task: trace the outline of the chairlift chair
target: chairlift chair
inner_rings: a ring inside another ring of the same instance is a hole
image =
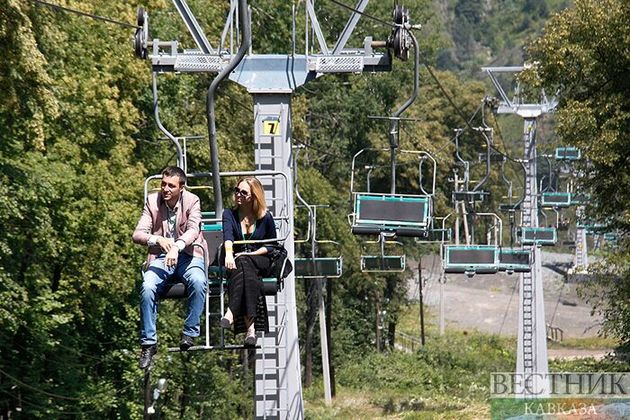
[[[557,232],[556,228],[544,227],[521,227],[521,241],[522,245],[551,246],[555,245],[557,241]]]
[[[491,216],[497,223],[493,226],[494,234],[494,244],[488,244],[444,245],[442,250],[443,254],[443,267],[445,273],[463,273],[470,277],[476,274],[493,274],[499,272],[500,252],[500,246],[502,235],[502,221],[495,213],[477,213],[477,216]],[[498,234],[495,228],[498,226]]]
[[[581,152],[578,148],[574,147],[559,147],[555,149],[555,153],[554,155],[556,160],[561,161],[575,161],[581,159]]]
[[[499,271],[503,271],[509,274],[516,272],[520,273],[525,272],[530,272],[533,261],[531,259],[532,256],[529,250],[513,248],[501,248],[499,255]]]
[[[351,191],[353,202],[353,212],[349,216],[352,233],[358,235],[378,235],[382,233],[390,236],[405,237],[422,237],[427,235],[427,231],[430,225],[432,214],[432,198],[435,192],[436,178],[436,161],[428,153],[420,151],[399,150],[398,153],[411,155],[418,158],[419,182],[421,194],[415,194],[377,193],[369,191],[357,191],[355,184],[355,176],[357,165],[357,160],[365,151],[380,152],[388,151],[388,149],[363,149],[353,156],[351,178]],[[422,180],[422,166],[425,161],[430,161],[433,165],[433,174],[430,192],[425,191]],[[396,180],[391,180],[393,186]]]
[[[403,244],[397,241],[387,240],[386,236],[381,234],[378,240],[374,241],[366,241],[365,244],[378,244],[381,252],[377,255],[373,253],[365,255],[363,252],[360,258],[360,266],[362,272],[403,272],[406,268],[406,257],[404,253],[390,254],[385,254],[385,247],[395,247],[398,249],[402,249]]]
[[[565,208],[571,206],[573,202],[572,201],[570,192],[541,192],[541,205],[548,208],[551,207]]]
[[[188,351],[210,350],[217,349],[227,349],[232,350],[246,348],[241,345],[225,345],[224,331],[221,329],[218,345],[212,345],[210,337],[210,318],[215,317],[221,318],[225,310],[224,305],[225,288],[227,280],[225,268],[220,265],[223,241],[222,221],[216,215],[214,211],[203,211],[201,224],[200,228],[208,247],[208,254],[204,254],[204,261],[209,261],[205,265],[205,274],[208,279],[208,285],[205,302],[205,344],[191,347]],[[249,171],[245,172],[229,172],[221,173],[220,177],[239,177],[246,176],[269,177],[279,177],[284,180],[284,184],[288,189],[288,182],[284,173],[272,171]],[[234,244],[257,243],[266,243],[285,242],[289,230],[281,227],[288,222],[288,217],[284,214],[284,208],[280,208],[280,216],[274,218],[276,225],[281,225],[280,232],[285,235],[273,240],[253,241],[235,241]],[[161,299],[181,299],[187,296],[185,285],[181,282],[170,285],[159,298]],[[276,295],[282,286],[282,279],[270,278],[263,278],[263,291],[266,296]],[[146,177],[144,185],[145,200],[151,190],[149,186],[152,180],[161,179],[161,174]],[[219,312],[211,312],[209,301],[209,297],[219,297]],[[212,173],[194,173],[186,175],[190,179],[212,178]],[[179,347],[168,348],[168,352],[180,352]]]

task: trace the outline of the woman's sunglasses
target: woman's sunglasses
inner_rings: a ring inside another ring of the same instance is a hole
[[[244,190],[240,190],[239,188],[235,188],[234,190],[234,194],[237,195],[244,197],[248,197],[250,195],[249,192],[248,192]]]

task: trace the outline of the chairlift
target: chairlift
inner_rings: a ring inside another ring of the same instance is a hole
[[[549,208],[551,207],[556,208],[565,208],[571,206],[573,203],[570,192],[541,192],[541,206]]]
[[[342,276],[343,270],[343,259],[340,252],[338,257],[320,257],[316,256],[317,252],[321,245],[325,246],[329,244],[334,245],[339,251],[340,245],[338,242],[331,240],[321,240],[317,238],[317,232],[316,228],[317,222],[317,208],[326,206],[309,205],[304,202],[309,211],[309,226],[307,238],[303,239],[295,239],[294,244],[309,243],[311,248],[311,256],[307,257],[296,257],[294,267],[296,278],[338,278]],[[296,194],[299,200],[302,200],[298,194],[296,189]]]
[[[575,161],[581,159],[581,152],[578,148],[574,147],[559,147],[555,149],[555,159],[559,161]]]
[[[294,244],[310,244],[311,255],[307,257],[303,257],[295,258],[294,270],[296,278],[338,278],[342,276],[343,266],[343,259],[341,255],[339,242],[329,240],[321,240],[317,238],[317,209],[329,206],[319,205],[309,205],[300,194],[297,167],[297,159],[300,147],[295,147],[293,155],[294,180],[295,188],[294,186],[295,195],[302,207],[306,208],[309,216],[307,222],[306,237],[303,239],[294,239]],[[318,257],[317,252],[320,245],[326,245],[331,243],[338,251],[339,257]]]
[[[557,232],[556,228],[544,227],[521,227],[521,244],[524,245],[549,246],[555,245],[557,241]]]
[[[362,254],[360,258],[360,266],[362,272],[379,272],[383,273],[390,272],[404,272],[406,268],[406,258],[405,254],[385,254],[385,247],[395,247],[398,249],[402,249],[403,244],[397,241],[387,240],[386,235],[380,234],[378,240],[374,241],[366,241],[365,244],[376,244],[380,245],[380,254],[375,256],[375,253],[366,255]]]
[[[216,211],[202,211],[201,230],[208,247],[208,254],[204,254],[204,259],[209,264],[204,264],[208,285],[205,302],[205,344],[190,347],[187,351],[222,350],[237,350],[247,348],[242,345],[230,345],[225,343],[225,338],[223,328],[220,332],[220,337],[217,344],[213,344],[210,337],[211,318],[221,318],[225,310],[224,303],[226,280],[226,269],[220,265],[223,241],[222,220],[216,217]],[[288,223],[289,219],[285,207],[281,207],[278,215],[273,217],[280,233],[279,238],[273,240],[235,241],[234,244],[259,243],[283,243],[289,235]],[[277,171],[248,171],[244,172],[221,172],[220,177],[233,177],[256,176],[260,178],[270,177],[277,182],[282,182],[288,192],[288,180],[285,174]],[[187,296],[185,286],[182,282],[170,285],[159,298],[161,299],[181,299]],[[263,278],[263,291],[266,296],[276,295],[283,285],[282,279],[270,278]],[[161,174],[146,177],[144,184],[145,201],[150,190],[149,185],[152,180],[161,179]],[[187,179],[212,179],[212,173],[192,173],[187,175]],[[211,297],[219,299],[219,311],[211,312],[209,301]],[[179,347],[168,348],[168,352],[180,352]]]
[[[452,198],[453,202],[465,202],[471,204],[478,202],[483,202],[490,194],[480,189],[486,183],[490,176],[490,164],[493,158],[496,154],[491,153],[491,139],[485,134],[486,130],[492,133],[492,128],[487,127],[480,130],[486,142],[488,152],[483,154],[486,165],[486,172],[483,178],[477,183],[473,189],[469,188],[470,180],[470,162],[463,159],[459,152],[460,152],[459,138],[464,131],[463,129],[455,129],[455,147],[456,145],[455,155],[458,161],[458,164],[464,168],[464,176],[461,182],[462,188],[459,187],[460,182],[456,179],[455,189],[452,193]]]
[[[530,272],[533,261],[531,259],[532,255],[529,250],[513,248],[501,248],[499,255],[499,271],[503,271],[509,274],[516,272],[520,273],[525,272]]]
[[[491,216],[496,222],[493,227],[494,233],[494,244],[488,244],[444,245],[442,250],[443,254],[443,267],[445,273],[463,273],[472,278],[476,274],[493,274],[499,271],[500,253],[500,244],[502,236],[502,221],[495,213],[477,213],[476,216]],[[498,233],[496,228],[498,225]]]
[[[409,108],[418,96],[419,88],[419,55],[417,41],[413,33],[396,29],[392,33],[395,52],[398,48],[394,45],[398,42],[404,44],[413,43],[415,52],[414,59],[414,83],[412,95],[390,116],[389,149],[362,149],[353,156],[351,172],[351,192],[353,203],[353,213],[349,215],[352,233],[359,235],[379,235],[379,240],[384,243],[384,235],[391,236],[403,236],[416,237],[425,236],[432,216],[432,201],[435,194],[437,170],[436,160],[428,153],[423,151],[412,151],[399,149],[399,125],[402,113]],[[367,151],[380,152],[389,151],[391,172],[389,194],[357,190],[355,183],[355,171],[357,167],[357,159]],[[400,154],[417,158],[420,191],[416,194],[396,194],[396,181],[397,159]],[[422,178],[424,161],[430,161],[433,167],[430,192],[425,191]],[[405,8],[397,8],[395,14],[396,20],[405,21]],[[406,58],[406,54],[396,54],[401,58]],[[403,42],[402,36],[409,38]]]
[[[352,233],[358,235],[379,235],[383,233],[390,236],[403,237],[423,237],[427,235],[432,216],[432,203],[435,192],[437,166],[434,158],[426,152],[420,151],[398,150],[399,154],[407,155],[418,159],[419,181],[420,194],[396,194],[395,189],[395,178],[392,178],[392,193],[375,193],[369,187],[367,192],[356,190],[355,175],[358,169],[357,159],[366,152],[373,152],[378,153],[388,151],[388,149],[363,149],[353,156],[351,178],[351,192],[353,200],[353,213],[349,215]],[[427,161],[431,162],[433,171],[430,191],[425,190],[422,180],[423,164]],[[363,166],[370,175],[375,166]],[[392,177],[396,176],[393,170]]]

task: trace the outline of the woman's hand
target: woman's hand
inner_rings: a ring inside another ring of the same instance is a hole
[[[228,252],[227,254],[226,252],[225,262],[225,266],[228,270],[232,270],[236,268],[235,259],[235,258],[232,252]]]

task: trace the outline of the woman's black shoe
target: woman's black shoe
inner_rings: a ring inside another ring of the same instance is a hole
[[[193,337],[189,336],[185,334],[182,334],[182,338],[180,342],[180,346],[179,346],[181,351],[186,351],[191,347],[194,345]]]

